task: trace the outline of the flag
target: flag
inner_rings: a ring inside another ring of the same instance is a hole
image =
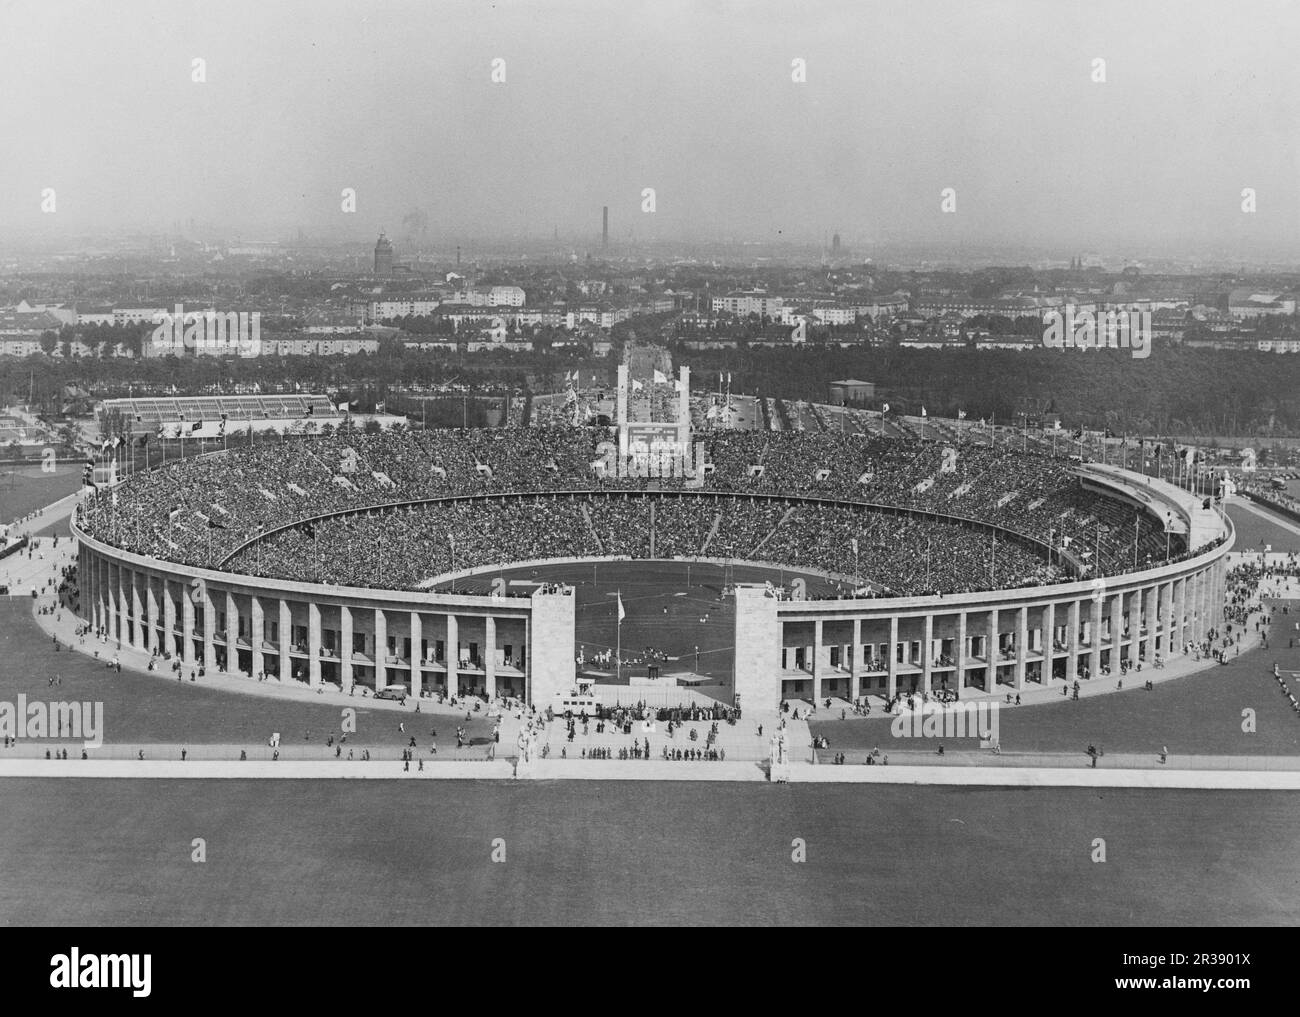
[[[485,476],[490,479],[492,478],[492,472],[491,467],[476,460],[476,471],[480,474]]]
[[[858,539],[855,537],[851,539],[851,546],[854,554],[857,555],[859,552],[859,544]]]
[[[958,410],[958,419],[963,421],[966,417],[966,412],[963,410]]]
[[[109,449],[110,445],[110,440],[105,439],[101,446],[101,452],[105,452]]]
[[[621,599],[621,590],[616,594],[617,598],[617,606],[618,622],[621,623],[625,618],[625,611]]]
[[[727,378],[727,386],[730,387],[732,383],[732,374],[728,371]]]
[[[921,410],[921,415],[923,419],[928,416],[926,409],[924,405],[922,405]]]
[[[115,449],[119,447],[122,443],[122,439],[120,435],[115,435],[112,440],[112,447]]]
[[[191,433],[196,432],[201,429],[203,423],[201,420],[193,423],[190,429]]]
[[[882,409],[882,414],[887,414],[890,409],[889,403],[884,403]]]
[[[653,370],[653,382],[656,384],[667,384],[667,378],[665,374],[657,369]]]
[[[375,412],[383,412],[386,407],[386,401],[380,401],[375,404]]]
[[[642,382],[638,380],[632,379],[632,388],[634,392],[639,391],[644,387]]]

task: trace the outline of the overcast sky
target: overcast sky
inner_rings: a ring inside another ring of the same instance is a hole
[[[429,236],[598,236],[601,205],[609,204],[614,239],[819,239],[838,230],[848,243],[897,240],[1105,245],[1111,237],[1176,252],[1180,244],[1241,244],[1300,250],[1300,4],[1285,2],[1091,2],[899,0],[890,3],[535,0],[497,3],[312,0],[0,1],[0,238],[164,228],[191,219],[246,238],[281,236],[300,227],[315,235],[366,238],[417,208],[429,215]],[[40,213],[41,190],[56,188],[57,213]],[[339,211],[344,187],[357,189],[357,213]],[[1242,188],[1256,188],[1258,212],[1242,213]],[[941,190],[956,189],[956,213],[940,213]],[[790,80],[795,57],[807,60],[807,83]],[[206,83],[191,82],[191,60],[206,60]],[[640,211],[644,187],[656,189],[657,211]],[[505,59],[506,83],[490,81],[492,59]],[[1092,82],[1095,57],[1106,59],[1106,83]]]

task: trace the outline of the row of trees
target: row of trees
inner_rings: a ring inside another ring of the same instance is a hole
[[[1148,359],[1135,359],[1122,350],[979,351],[962,346],[934,351],[887,346],[852,348],[763,348],[677,352],[692,367],[697,388],[715,389],[719,375],[731,375],[733,392],[824,402],[831,381],[852,377],[876,382],[881,399],[898,412],[918,412],[923,404],[932,416],[994,417],[1009,421],[1016,413],[1054,406],[1067,425],[1134,433],[1241,436],[1300,435],[1300,356],[1158,345]],[[387,399],[390,411],[398,405],[390,395],[413,386],[435,386],[454,382],[478,394],[559,391],[572,369],[609,381],[616,361],[577,351],[492,352],[471,357],[437,351],[414,351],[389,342],[378,353],[341,357],[266,357],[227,361],[214,358],[58,361],[38,356],[0,361],[0,403],[26,402],[30,391],[38,411],[57,417],[76,392],[96,399],[161,393],[198,394],[259,390],[263,392],[324,392],[360,399],[356,409],[364,411]],[[437,416],[466,416],[459,396],[452,396]]]

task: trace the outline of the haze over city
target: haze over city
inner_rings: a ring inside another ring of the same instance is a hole
[[[93,236],[181,231],[199,235],[368,241],[419,212],[422,243],[435,247],[451,238],[556,239],[580,247],[599,237],[601,206],[610,206],[610,241],[621,244],[714,242],[823,243],[833,232],[864,254],[881,244],[998,245],[1051,251],[1124,250],[1139,258],[1217,254],[1249,261],[1300,258],[1300,156],[1293,126],[1300,111],[1300,73],[1290,48],[1300,26],[1296,5],[1250,1],[1228,9],[1204,3],[990,4],[690,3],[386,4],[132,2],[123,7],[20,1],[0,10],[0,128],[12,142],[0,167],[0,244],[58,245]],[[356,188],[356,213],[341,212],[341,191]],[[56,190],[57,212],[41,212],[45,188]],[[955,189],[955,212],[940,211],[943,188]],[[1246,187],[1256,189],[1257,212],[1241,211]],[[655,189],[655,212],[642,212],[643,188]],[[791,80],[794,59],[806,60],[806,82]],[[204,82],[192,81],[195,57],[205,61]],[[491,80],[496,59],[504,60],[505,82]],[[1096,81],[1095,58],[1105,59],[1105,81]]]

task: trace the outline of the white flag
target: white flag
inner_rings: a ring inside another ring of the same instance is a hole
[[[653,382],[656,384],[666,384],[667,378],[664,373],[656,369],[653,372]]]
[[[882,413],[888,413],[890,409],[889,403],[884,403],[882,409]]]
[[[618,622],[621,623],[625,617],[625,611],[621,599],[621,590],[616,594],[617,598],[617,604]]]
[[[927,413],[926,409],[923,404],[921,408],[921,414],[922,418],[927,417]]]

